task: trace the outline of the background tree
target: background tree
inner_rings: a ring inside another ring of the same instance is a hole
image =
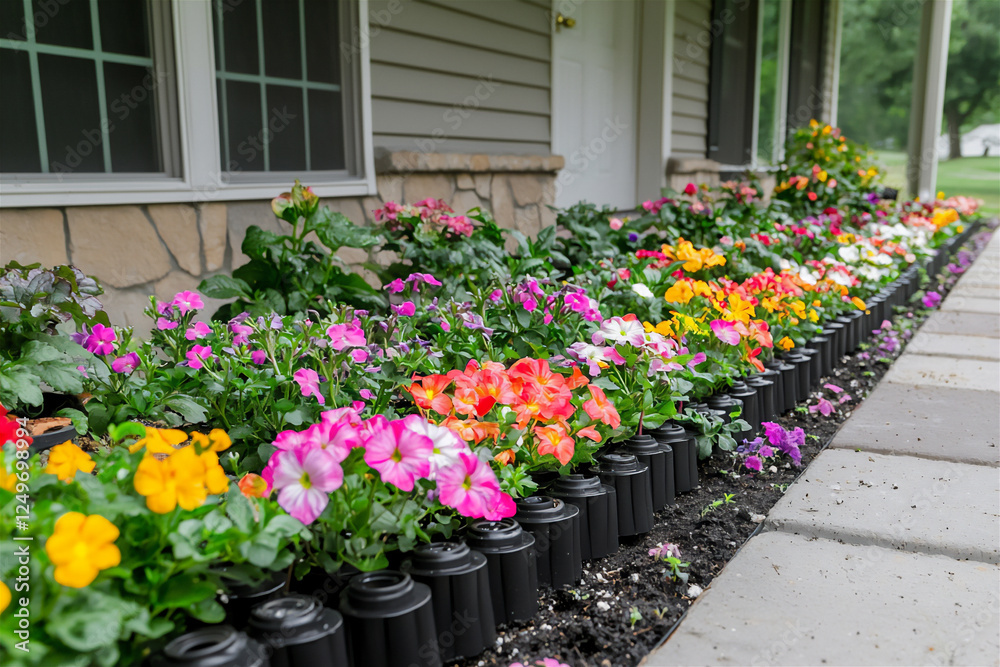
[[[1000,3],[995,0],[955,0],[953,7],[944,108],[944,118],[949,139],[949,159],[961,158],[961,135],[963,128],[973,127],[985,121],[996,120],[1000,104]]]

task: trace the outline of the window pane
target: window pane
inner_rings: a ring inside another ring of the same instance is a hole
[[[264,32],[265,73],[269,76],[296,79],[302,79],[299,33],[299,15],[297,2],[266,0],[262,5]]]
[[[217,0],[216,10],[213,14],[217,26],[221,10],[223,28],[222,35],[224,42],[224,67],[221,58],[216,67],[222,71],[251,74],[259,74],[256,5],[255,0],[243,0],[239,3]],[[217,29],[214,34],[219,34]]]
[[[309,94],[311,168],[315,170],[339,170],[345,168],[343,119],[341,97],[341,93],[313,90]]]
[[[0,105],[0,172],[37,172],[41,169],[35,121],[35,113],[32,95],[28,53],[4,49],[0,49],[0,72],[3,72],[3,86],[5,99],[18,101]]]
[[[13,40],[26,40],[26,27],[24,22],[23,3],[19,1],[13,2],[6,2],[0,1],[0,37]]]
[[[102,51],[140,56],[149,56],[149,48],[148,27],[146,15],[147,3],[139,0],[99,0],[99,13],[102,47]]]
[[[50,171],[58,173],[75,172],[104,172],[102,138],[94,61],[53,55],[38,54],[44,120],[45,124]]]
[[[112,172],[154,172],[159,170],[157,131],[155,124],[154,97],[153,83],[155,79],[151,68],[113,63],[105,63],[104,68],[112,167]]]
[[[302,89],[283,86],[272,86],[267,86],[267,96],[269,108],[268,123],[268,131],[265,135],[269,141],[269,167],[271,171],[294,171],[304,169],[306,165],[305,152],[305,124]]]
[[[234,172],[247,171],[263,171],[265,167],[263,149],[263,138],[260,111],[260,86],[255,83],[228,81],[225,85],[229,113],[226,125],[229,139],[229,156],[228,165],[223,161],[223,168]]]
[[[35,30],[36,40],[40,43],[88,49],[93,49],[93,44],[89,0],[66,0],[66,2],[34,0],[33,5],[35,20]]]
[[[339,38],[339,2],[328,0],[305,0],[307,69],[310,81],[329,83],[340,83]]]
[[[776,0],[761,0],[761,10],[763,14],[763,29],[761,51],[758,135],[757,158],[760,163],[771,164],[775,146],[775,126],[778,97],[778,66],[780,3]]]

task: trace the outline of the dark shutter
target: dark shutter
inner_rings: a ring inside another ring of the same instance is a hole
[[[813,118],[820,119],[823,107],[823,56],[825,45],[825,18],[828,7],[828,0],[792,0],[787,122],[786,127],[789,133],[805,125]]]
[[[756,46],[759,4],[758,0],[715,0],[713,4],[709,102],[708,147],[707,157],[726,165],[744,165],[752,163],[752,154],[754,89],[756,78]]]

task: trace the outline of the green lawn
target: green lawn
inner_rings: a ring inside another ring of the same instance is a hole
[[[975,197],[983,200],[982,212],[1000,216],[1000,157],[965,157],[955,160],[941,161],[938,166],[938,176],[936,189],[948,195],[961,195]],[[893,151],[883,151],[878,153],[878,161],[884,168],[883,183],[906,193],[906,167],[907,157],[905,153]]]

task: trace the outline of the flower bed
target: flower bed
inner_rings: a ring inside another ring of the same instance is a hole
[[[843,416],[898,350],[911,302],[930,308],[941,298],[930,281],[962,271],[970,256],[945,261],[971,233],[977,203],[961,198],[901,203],[880,198],[867,155],[827,126],[796,132],[772,202],[763,205],[754,182],[698,187],[642,204],[643,216],[626,221],[593,206],[578,204],[532,240],[512,231],[514,252],[485,210],[459,215],[437,200],[383,207],[374,230],[358,230],[299,184],[273,202],[274,213],[291,226],[286,236],[251,228],[243,245],[249,264],[165,302],[150,299],[151,336],[145,341],[108,322],[94,302],[100,288],[77,272],[11,266],[0,281],[3,349],[0,365],[0,402],[22,418],[39,416],[44,403],[38,384],[87,399],[58,411],[81,436],[39,454],[11,414],[4,421],[0,492],[3,530],[30,543],[21,561],[3,556],[3,664],[136,664],[155,654],[184,665],[184,632],[228,622],[242,632],[226,651],[285,651],[292,640],[268,632],[266,596],[295,592],[313,595],[345,617],[314,650],[350,651],[354,665],[430,663],[473,656],[495,644],[495,623],[509,620],[490,659],[558,657],[579,662],[597,654],[630,665],[653,644],[724,561],[818,446],[814,438]],[[400,259],[378,270],[382,290],[339,268],[331,253],[342,246],[388,249]],[[505,531],[522,521],[521,538],[484,557],[456,545],[469,531]],[[533,582],[554,582],[537,616],[505,608],[498,600]],[[412,623],[412,642],[391,646],[383,660],[374,618]],[[501,577],[498,553],[524,553],[524,580]],[[839,380],[834,368],[861,345],[853,364],[863,376]],[[207,320],[201,295],[234,300]],[[610,518],[594,522],[596,497],[614,499]],[[605,578],[614,574],[619,599],[596,599]],[[17,583],[21,566],[31,573],[30,599]],[[610,552],[604,561],[581,564],[581,554]],[[449,586],[476,592],[476,597],[448,597]],[[488,583],[458,584],[459,572]],[[73,320],[72,337],[54,327]],[[309,606],[297,597],[278,604]],[[472,618],[457,630],[450,620]]]

